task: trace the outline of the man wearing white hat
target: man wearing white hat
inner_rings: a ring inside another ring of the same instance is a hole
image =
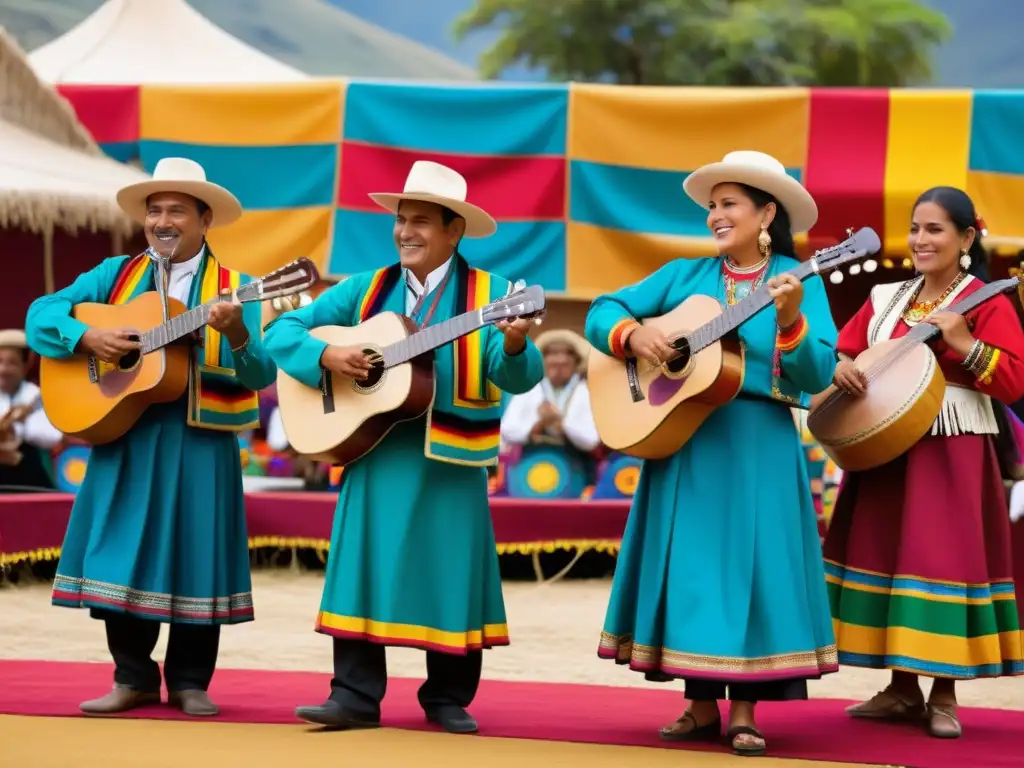
[[[486,466],[497,463],[500,421],[504,406],[503,392],[527,392],[543,378],[541,355],[526,337],[527,320],[491,325],[435,352],[435,400],[426,418],[397,425],[374,451],[347,467],[342,477],[317,631],[333,636],[334,673],[330,696],[323,704],[297,708],[297,717],[333,728],[378,726],[387,677],[385,647],[392,644],[426,650],[428,677],[418,694],[427,718],[451,732],[468,733],[478,728],[466,709],[475,696],[481,673],[482,649],[509,644],[487,489]],[[509,281],[470,267],[457,249],[462,237],[481,238],[495,233],[496,223],[484,210],[468,202],[466,180],[452,169],[427,161],[413,164],[403,192],[372,194],[371,198],[394,215],[394,239],[400,260],[377,271],[353,275],[319,296],[312,304],[284,314],[266,329],[266,345],[281,369],[310,387],[318,387],[324,369],[348,378],[364,379],[371,364],[360,348],[331,347],[311,336],[309,330],[324,325],[353,326],[384,310],[404,314],[425,326],[483,306],[509,292]]]
[[[544,359],[545,379],[528,393],[513,397],[502,420],[502,438],[508,445],[523,446],[535,442],[561,444],[587,455],[599,446],[600,441],[593,418],[587,386],[581,375],[585,373],[590,344],[578,334],[568,329],[556,329],[540,334],[535,342]]]
[[[24,377],[33,364],[36,356],[28,349],[25,333],[16,329],[0,330],[0,492],[28,488],[54,488],[49,452],[61,442],[63,436],[49,421],[39,404],[39,388]]]
[[[221,625],[252,621],[253,613],[239,448],[237,432],[258,425],[258,391],[274,382],[277,370],[261,344],[260,304],[224,302],[212,307],[201,345],[194,347],[188,392],[177,402],[151,406],[123,438],[92,448],[85,479],[75,500],[53,588],[54,605],[84,608],[105,621],[108,646],[115,663],[113,691],[80,707],[87,714],[109,714],[160,701],[161,671],[151,656],[163,622],[171,625],[163,676],[170,703],[192,716],[214,715],[218,711],[206,692],[215,670]],[[151,250],[169,262],[165,293],[192,308],[251,280],[219,264],[204,239],[209,228],[227,225],[241,217],[241,205],[229,191],[208,181],[201,165],[183,158],[165,158],[158,163],[151,180],[122,188],[116,197],[121,208],[143,226]],[[85,352],[110,363],[137,347],[128,330],[91,329],[71,316],[73,307],[84,302],[124,304],[144,292],[157,290],[155,259],[148,253],[109,258],[58,292],[37,299],[27,313],[27,335],[30,346],[41,355],[59,359]]]

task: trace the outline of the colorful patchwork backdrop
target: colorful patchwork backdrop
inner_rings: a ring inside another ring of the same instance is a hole
[[[233,190],[248,211],[240,222],[210,237],[224,262],[258,275],[300,255],[312,256],[326,273],[339,276],[384,265],[394,258],[390,215],[375,206],[366,193],[399,190],[414,159],[432,159],[454,167],[468,178],[469,200],[487,209],[500,222],[497,236],[462,245],[469,261],[509,278],[541,283],[551,292],[586,298],[641,278],[675,256],[701,256],[711,252],[703,210],[684,195],[681,185],[686,173],[735,149],[761,150],[775,155],[816,196],[821,214],[818,225],[798,242],[817,249],[837,242],[848,227],[872,226],[883,235],[888,257],[906,255],[906,233],[913,199],[930,185],[949,184],[970,192],[990,229],[989,243],[1010,254],[1024,247],[1024,223],[1015,205],[1024,193],[1024,156],[1016,139],[1024,132],[1024,93],[921,90],[650,88],[587,85],[451,86],[321,81],[296,86],[142,87],[70,86],[60,88],[106,151],[119,160],[139,159],[150,172],[160,157],[173,154],[191,157],[205,165],[210,179]]]

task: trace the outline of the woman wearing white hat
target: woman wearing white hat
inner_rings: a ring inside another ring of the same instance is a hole
[[[817,524],[799,438],[789,409],[828,387],[835,367],[836,330],[821,279],[813,277],[804,284],[784,273],[798,265],[792,232],[808,230],[816,221],[817,208],[809,193],[768,154],[736,151],[690,174],[683,186],[689,196],[708,211],[707,223],[721,258],[676,259],[639,283],[595,300],[586,319],[586,337],[600,351],[620,357],[635,356],[658,362],[673,353],[663,333],[638,321],[664,314],[694,294],[712,295],[725,304],[735,304],[763,283],[769,286],[775,303],[738,328],[746,355],[741,396],[713,413],[684,448],[665,460],[645,462],[622,543],[599,653],[659,681],[684,678],[690,709],[660,732],[667,741],[716,741],[723,735],[718,699],[731,700],[727,737],[737,754],[763,755],[767,746],[755,723],[755,702],[807,698],[806,681],[837,670],[837,656],[826,592]]]

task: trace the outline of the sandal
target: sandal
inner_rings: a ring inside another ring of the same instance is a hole
[[[688,742],[704,741],[711,742],[718,741],[721,737],[721,728],[722,724],[720,716],[707,724],[699,725],[691,712],[687,711],[673,723],[660,729],[659,734],[660,738],[665,741]],[[684,730],[680,727],[690,723],[690,728]]]
[[[928,731],[931,736],[938,738],[952,739],[959,738],[962,734],[962,727],[957,715],[957,710],[955,705],[929,703],[927,707]]]
[[[925,704],[923,699],[919,702],[905,698],[890,688],[886,689],[876,694],[869,700],[847,707],[845,711],[852,717],[890,721],[910,721],[923,719],[925,712]]]
[[[762,756],[766,754],[767,750],[765,740],[763,735],[757,728],[745,725],[732,727],[727,731],[727,736],[731,747],[735,754],[739,756]],[[739,741],[740,736],[750,736],[760,741],[760,744]]]

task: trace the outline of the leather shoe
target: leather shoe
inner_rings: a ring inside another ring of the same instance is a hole
[[[137,691],[121,684],[115,684],[112,690],[102,697],[84,702],[79,705],[82,713],[100,715],[121,713],[142,706],[161,703],[160,692]]]
[[[178,707],[184,714],[197,717],[208,717],[218,715],[219,709],[209,697],[206,691],[200,690],[182,690],[169,692],[168,703],[172,706]]]
[[[445,731],[455,734],[463,734],[476,733],[479,729],[476,721],[464,708],[454,705],[444,705],[427,709],[425,713],[428,721],[440,725]]]
[[[341,730],[376,728],[380,726],[379,716],[375,718],[371,716],[352,711],[333,700],[329,699],[322,704],[310,706],[300,706],[295,709],[295,715],[300,719],[310,723],[332,729]]]

